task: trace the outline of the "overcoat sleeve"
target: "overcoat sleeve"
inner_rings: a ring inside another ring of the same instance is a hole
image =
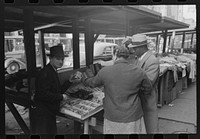
[[[46,72],[43,72],[43,73],[39,75],[36,81],[37,88],[38,88],[36,92],[35,99],[37,99],[41,101],[53,102],[57,101],[61,101],[63,98],[62,94],[58,93],[57,94],[57,90],[53,90],[52,87],[52,80],[48,74],[50,73]],[[58,85],[57,87],[59,87]]]
[[[153,61],[148,60],[150,61],[146,62],[147,65],[144,67],[146,67],[145,71],[147,75],[153,86],[154,86],[155,82],[156,82],[159,75],[159,64],[157,60],[151,60]]]
[[[65,93],[65,91],[73,84],[68,80],[66,81],[65,81],[61,87],[61,94]]]

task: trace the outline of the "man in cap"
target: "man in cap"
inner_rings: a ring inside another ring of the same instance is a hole
[[[60,45],[52,46],[50,49],[50,55],[49,53],[50,62],[39,72],[35,82],[36,92],[35,90],[34,103],[35,107],[33,110],[33,118],[35,119],[33,125],[33,133],[38,134],[55,134],[57,133],[56,120],[56,115],[59,110],[61,100],[67,100],[68,98],[66,94],[63,94],[69,87],[71,84],[71,79],[66,81],[61,87],[61,85],[58,77],[57,70],[57,69],[62,67],[64,58],[65,57],[62,45],[58,44]],[[72,77],[71,75],[70,78]]]
[[[146,132],[143,117],[143,112],[140,99],[139,98],[139,93],[143,93],[143,96],[147,96],[150,95],[152,88],[151,84],[147,76],[144,71],[140,68],[128,63],[127,59],[129,56],[129,52],[127,48],[120,46],[114,48],[113,53],[113,57],[114,65],[105,67],[100,70],[95,77],[87,78],[82,78],[83,83],[88,86],[93,87],[104,85],[104,89],[105,97],[103,101],[104,113],[104,122],[103,133],[106,134],[145,134]],[[144,88],[143,92],[139,92],[140,88]]]
[[[128,46],[129,52],[137,56],[138,60],[137,65],[145,71],[152,84],[153,88],[152,92],[151,94],[153,95],[146,97],[141,97],[142,102],[143,106],[144,114],[144,119],[147,132],[148,133],[157,133],[158,131],[158,122],[157,103],[157,86],[159,75],[159,62],[157,58],[154,55],[148,48],[148,45],[147,36],[142,34],[136,34],[132,36],[131,41]]]

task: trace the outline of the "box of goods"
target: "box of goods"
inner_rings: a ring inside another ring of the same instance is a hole
[[[82,99],[74,97],[71,98],[70,101],[66,102],[67,103],[62,103],[61,108],[61,113],[63,113],[79,119],[82,120],[83,120],[95,114],[104,108],[102,106],[103,102],[104,94],[101,90],[102,89],[96,88],[92,88],[94,89],[89,88],[94,92],[91,93],[93,97],[87,100]]]

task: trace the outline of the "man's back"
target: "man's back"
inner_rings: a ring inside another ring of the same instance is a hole
[[[140,68],[135,65],[128,64],[128,62],[126,61],[118,61],[112,66],[106,67],[101,70],[98,74],[98,75],[103,83],[105,88],[105,98],[104,103],[105,117],[110,120],[113,121],[113,117],[116,123],[117,122],[131,122],[136,120],[140,118],[143,114],[141,107],[141,103],[138,94],[140,91],[142,85],[144,85],[146,89],[144,93],[150,93],[151,87],[151,85],[146,75]]]

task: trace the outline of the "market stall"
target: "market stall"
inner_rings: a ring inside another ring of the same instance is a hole
[[[89,132],[89,126],[96,126],[96,119],[93,117],[91,117],[103,109],[102,104],[103,104],[102,99],[103,101],[104,94],[102,88],[93,88],[85,87],[81,85],[78,85],[79,87],[82,86],[81,89],[77,90],[80,92],[78,93],[76,92],[72,98],[67,102],[63,102],[61,105],[61,111],[60,109],[61,115],[63,114],[67,117],[82,123],[84,123],[84,134],[88,134]],[[82,92],[86,92],[86,90],[88,94],[80,95]]]
[[[86,64],[87,66],[93,62],[93,45],[99,34],[111,34],[130,35],[134,34],[138,32],[145,32],[149,29],[157,30],[164,30],[178,28],[185,28],[189,25],[166,18],[163,18],[160,13],[154,12],[141,7],[133,6],[118,6],[91,6],[87,7],[81,6],[78,7],[74,6],[68,6],[67,8],[62,6],[53,6],[49,7],[41,6],[28,7],[22,6],[15,6],[17,7],[9,6],[5,7],[5,19],[4,17],[5,24],[4,31],[7,32],[18,31],[23,32],[24,41],[27,63],[27,75],[26,79],[28,80],[27,84],[26,94],[27,92],[27,99],[29,103],[30,102],[32,94],[34,91],[34,83],[37,71],[36,71],[35,48],[35,42],[34,37],[35,33],[39,32],[40,41],[40,45],[42,53],[43,65],[45,65],[44,52],[44,33],[72,33],[73,39],[73,54],[74,64],[73,70],[80,69],[79,52],[79,33],[84,33],[85,37],[86,53]],[[93,115],[102,110],[102,106],[92,100],[83,100],[75,99],[69,103],[65,103],[62,105],[61,112],[65,117],[69,117],[73,118],[77,121],[83,122],[85,126],[85,133],[89,132],[88,131],[88,126]],[[30,113],[29,112],[30,122],[30,128],[34,122],[31,118],[31,106],[28,102],[28,105],[22,104],[21,105],[29,107]],[[17,97],[13,96],[12,100],[6,99],[6,101],[12,103],[16,103]],[[30,131],[28,131],[21,126],[25,134],[30,134]],[[60,74],[64,75],[68,74],[65,70],[59,73]],[[60,80],[67,80],[66,76],[61,76]],[[6,98],[10,98],[7,92],[6,93]],[[24,99],[19,99],[19,102],[26,102],[22,100]],[[96,107],[89,106],[86,104],[93,105],[93,103]],[[95,92],[99,89],[91,91],[95,94]],[[21,117],[16,117],[17,121]],[[148,28],[144,28],[149,24]],[[85,110],[81,111],[83,107]],[[50,8],[55,10],[49,10]],[[159,24],[159,28],[157,27]],[[75,105],[68,105],[73,104]]]
[[[160,75],[158,87],[158,106],[160,107],[165,104],[168,104],[175,99],[181,93],[183,89],[188,87],[189,83],[189,79],[191,84],[192,80],[194,82],[196,78],[196,63],[195,54],[171,54],[163,53],[165,54],[157,55],[160,63]]]
[[[74,83],[70,88],[66,90],[65,94],[67,94],[68,95],[70,99],[66,101],[61,102],[60,111],[59,117],[60,116],[72,119],[77,122],[79,123],[83,123],[84,125],[84,129],[83,134],[87,134],[91,131],[90,127],[92,126],[96,126],[96,119],[94,115],[103,110],[103,106],[104,90],[103,86],[94,88],[91,88],[86,86],[82,83]],[[78,69],[74,71],[70,71],[67,73],[60,73],[61,81],[61,83],[63,78],[68,78],[68,75],[72,74],[76,71],[78,71],[82,72],[85,76],[89,77],[90,76],[95,76],[101,68],[101,64],[95,63],[97,64],[92,64],[85,68]],[[90,75],[84,71],[88,68],[91,72]],[[75,129],[73,130],[77,130],[79,129]]]

